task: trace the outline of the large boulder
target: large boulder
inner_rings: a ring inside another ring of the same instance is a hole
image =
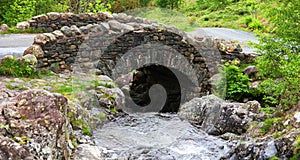
[[[188,119],[191,123],[201,127],[205,131],[209,134],[216,135],[220,135],[229,132],[237,134],[241,134],[246,132],[252,121],[256,120],[258,116],[260,105],[257,101],[250,101],[246,103],[229,103],[213,95],[208,95],[210,96],[206,96],[199,98],[195,98],[188,102],[182,105],[178,113],[178,115],[183,119]]]
[[[0,104],[0,151],[0,159],[64,159],[68,159],[70,152],[69,144],[70,140],[68,138],[72,130],[70,126],[67,122],[67,99],[59,94],[50,93],[44,90],[27,90],[12,98],[8,101],[5,101]]]

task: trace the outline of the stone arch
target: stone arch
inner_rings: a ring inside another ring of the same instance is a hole
[[[165,30],[155,29],[148,29],[131,31],[122,35],[122,36],[115,38],[112,42],[104,51],[97,66],[101,74],[105,74],[110,76],[115,79],[122,75],[129,73],[133,70],[137,70],[143,74],[143,78],[152,76],[152,80],[145,81],[143,86],[149,86],[144,90],[147,94],[151,85],[156,84],[152,81],[156,81],[159,84],[163,84],[167,92],[167,96],[166,103],[160,111],[165,112],[177,112],[180,104],[196,96],[206,95],[210,88],[208,81],[208,69],[205,62],[205,58],[199,52],[200,50],[194,47],[194,46],[184,39],[184,37],[176,33]],[[175,95],[179,95],[174,97],[171,87],[162,82],[159,78],[164,78],[168,80],[176,86],[174,89]],[[145,97],[145,99],[139,101],[145,105],[149,104],[149,96],[140,95],[141,97]],[[132,91],[137,90],[131,86],[129,91],[131,96],[133,95]],[[161,72],[161,76],[152,72]],[[175,99],[179,99],[179,101],[172,102],[170,101]],[[178,89],[177,81],[181,84]],[[175,76],[176,80],[172,80],[174,74]],[[169,76],[164,76],[163,74],[167,74]],[[134,82],[133,85],[139,85]],[[175,102],[175,105],[170,104]],[[139,103],[137,99],[135,102]]]

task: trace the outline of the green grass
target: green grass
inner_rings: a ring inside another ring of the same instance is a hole
[[[256,29],[264,29],[264,27],[259,20],[265,15],[265,11],[263,5],[265,4],[258,0],[241,0],[237,2],[229,2],[226,4],[222,4],[217,1],[207,1],[201,2],[201,0],[198,0],[198,2],[190,2],[185,4],[179,11],[189,17],[195,17],[196,21],[195,25],[203,27],[224,27],[228,28],[244,30],[248,31],[252,31]]]
[[[183,14],[179,12],[169,10],[158,8],[152,8],[148,9],[140,9],[133,11],[132,10],[129,14],[133,15],[133,16],[146,18],[150,20],[154,20],[158,22],[166,25],[173,26],[181,30],[186,31],[193,31],[193,27],[194,28],[198,26],[192,24],[191,20],[186,16]]]
[[[25,30],[21,30],[17,29],[14,27],[10,27],[7,31],[1,32],[0,33],[1,34],[17,34],[32,33],[43,33],[46,32],[42,30],[38,30],[30,28],[29,28]]]
[[[2,76],[19,77],[29,77],[34,78],[39,77],[41,76],[41,72],[36,70],[32,67],[29,64],[29,63],[19,60],[15,58],[11,59],[10,58],[6,58],[5,60],[4,58],[0,64],[0,75]]]

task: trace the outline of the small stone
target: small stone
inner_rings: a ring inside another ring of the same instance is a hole
[[[0,32],[7,31],[9,28],[7,24],[2,24],[0,27]]]
[[[42,46],[34,44],[32,45],[28,48],[25,50],[23,55],[31,54],[35,56],[36,58],[40,58],[44,57],[44,52],[41,47]]]
[[[22,60],[29,63],[29,64],[33,65],[37,64],[38,61],[36,57],[32,54],[27,54],[23,56],[22,55]]]
[[[87,34],[88,34],[88,30],[87,26],[83,26],[78,29],[80,29],[82,33]]]
[[[183,54],[187,57],[189,57],[190,56],[190,52],[187,51]]]
[[[34,44],[44,45],[45,44],[50,40],[47,36],[43,34],[40,34],[34,37]]]
[[[60,14],[56,12],[49,12],[51,13],[47,13],[48,18],[53,21],[57,20],[60,16]]]
[[[13,59],[14,58],[13,55],[7,55],[2,58],[4,59]]]
[[[76,14],[71,13],[61,13],[60,15],[61,19],[66,20],[72,17],[74,17],[72,16]]]
[[[55,35],[54,35],[51,33],[44,33],[44,35],[48,37],[50,40],[51,41],[56,41],[56,39]]]
[[[62,33],[65,33],[63,34],[69,37],[72,36],[72,29],[71,31],[70,27],[66,26],[64,26],[60,29]]]
[[[75,33],[76,35],[80,35],[81,34],[81,30],[75,25],[72,25],[71,27],[71,31]]]
[[[108,22],[109,25],[112,30],[124,32],[132,31],[135,29],[131,26],[126,24],[123,24],[115,20],[112,20]]]
[[[294,118],[295,118],[297,123],[300,123],[300,112],[296,112],[298,113],[295,113]]]
[[[44,22],[48,20],[48,17],[46,15],[42,14],[43,15],[39,15],[32,18],[32,20],[35,20],[39,22]]]
[[[16,29],[22,30],[25,30],[29,28],[30,26],[29,22],[19,22],[18,24],[17,22]]]
[[[56,31],[52,32],[56,37],[57,38],[63,38],[64,36],[64,34],[59,30],[54,30]]]

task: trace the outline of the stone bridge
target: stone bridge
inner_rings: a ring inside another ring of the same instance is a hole
[[[176,112],[180,104],[196,96],[202,96],[211,93],[211,87],[209,80],[214,74],[218,73],[218,66],[223,58],[227,60],[238,58],[242,60],[249,58],[242,54],[235,52],[228,54],[219,50],[218,46],[222,40],[216,40],[211,38],[199,37],[190,37],[185,33],[173,27],[167,26],[142,18],[137,18],[123,14],[111,14],[103,13],[93,14],[49,13],[46,15],[41,15],[33,18],[29,22],[31,27],[37,29],[45,30],[49,32],[36,36],[33,43],[23,54],[32,54],[36,56],[38,60],[37,67],[41,69],[50,69],[57,72],[67,69],[78,72],[103,74],[110,76],[115,80],[129,73],[134,72],[134,78],[129,90],[129,93],[135,103],[140,106],[145,106],[150,104],[149,90],[153,84],[159,84],[163,86],[166,91],[167,96],[165,106],[160,110],[163,112]],[[123,87],[125,84],[120,83],[118,87]]]

